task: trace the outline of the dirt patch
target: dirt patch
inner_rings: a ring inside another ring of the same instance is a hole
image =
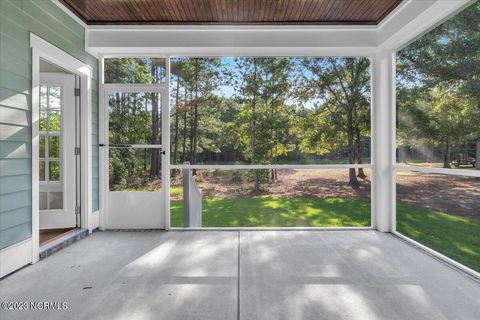
[[[359,179],[360,187],[356,189],[351,188],[348,184],[349,179],[348,170],[342,169],[283,169],[277,171],[277,180],[263,183],[261,192],[256,194],[263,195],[286,197],[345,198],[366,199],[370,199],[370,174],[366,169],[366,179]],[[240,174],[235,174],[230,171],[221,171],[203,170],[197,172],[196,180],[199,187],[206,198],[221,197],[244,196],[252,195],[253,186],[253,182],[247,178],[248,174],[244,171]],[[178,178],[173,181],[172,187],[181,188],[181,179]],[[243,176],[243,180],[235,180],[239,175]]]
[[[397,198],[399,202],[410,204],[441,211],[460,216],[480,218],[480,178],[434,174],[429,173],[409,172],[399,172],[397,176]]]
[[[480,218],[480,178],[465,177],[411,172],[399,172],[397,178],[397,198],[399,202],[441,211],[460,216]],[[284,197],[344,198],[349,199],[369,199],[371,187],[370,170],[365,170],[367,177],[359,180],[361,186],[357,189],[351,188],[348,184],[348,169],[284,169],[278,171],[278,180],[262,184],[260,195]],[[244,196],[252,195],[253,183],[244,169],[241,173],[231,171],[209,170],[199,170],[195,178],[205,198]],[[173,179],[172,187],[181,188],[182,184],[180,176]],[[172,195],[172,200],[179,200],[183,197],[179,193]],[[240,180],[236,180],[239,176],[244,177]]]

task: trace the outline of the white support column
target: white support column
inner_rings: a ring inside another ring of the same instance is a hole
[[[372,60],[372,163],[373,167],[372,172],[373,177],[372,192],[372,226],[378,230],[384,232],[394,231],[395,221],[395,174],[394,170],[395,156],[395,86],[395,53],[391,50],[382,50],[375,53]]]
[[[170,57],[166,56],[166,90],[162,94],[162,109],[161,107],[162,114],[161,118],[162,122],[161,131],[162,129],[162,150],[164,153],[162,156],[162,180],[163,214],[165,214],[165,229],[170,230],[170,109],[169,105],[170,89]]]

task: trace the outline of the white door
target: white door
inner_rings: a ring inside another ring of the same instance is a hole
[[[39,225],[40,229],[50,229],[76,227],[76,216],[75,212],[76,202],[76,190],[75,139],[76,127],[75,96],[74,92],[75,84],[75,76],[61,73],[40,73],[40,108],[39,139],[39,204],[40,214]]]
[[[105,135],[108,139],[102,150],[107,152],[106,158],[109,175],[106,193],[107,197],[106,229],[165,229],[165,215],[162,208],[163,198],[161,184],[164,172],[161,167],[161,160],[163,156],[161,148],[161,105],[167,103],[165,89],[154,92],[106,92],[105,96],[107,125]]]

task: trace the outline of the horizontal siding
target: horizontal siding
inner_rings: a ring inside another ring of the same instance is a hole
[[[23,60],[23,61],[31,63],[31,50],[29,44],[29,39],[27,39],[28,42],[23,42],[13,36],[8,34],[4,34],[2,29],[0,33],[0,53],[4,56],[6,55],[11,56],[15,56],[19,59]]]
[[[0,58],[0,68],[14,74],[24,77],[32,72],[31,71],[31,64],[27,61],[18,58],[18,56],[14,56],[7,54],[3,54]]]
[[[13,176],[2,177],[2,182],[0,185],[0,195],[4,195],[8,194],[19,193],[19,192],[31,190],[31,183],[32,183],[30,175],[11,175]]]
[[[31,226],[31,222],[29,222],[4,230],[0,231],[0,248],[5,248],[9,246],[30,238],[32,233]],[[31,212],[31,207],[30,210]]]
[[[25,190],[19,192],[4,194],[0,194],[0,206],[2,213],[5,212],[16,209],[31,205],[31,190]]]
[[[50,2],[42,1],[34,1],[33,3],[43,12],[48,15],[50,19],[55,20],[63,27],[68,29],[79,39],[83,41],[84,37],[84,27],[77,23],[72,23],[72,18],[64,13],[63,11],[57,10],[51,10]]]
[[[0,140],[8,141],[12,141],[27,142],[31,140],[31,127],[27,125],[25,126],[10,124],[6,124],[0,123]]]
[[[4,212],[0,217],[0,231],[6,230],[20,225],[25,224],[30,222],[31,210],[31,206],[26,206]]]
[[[0,106],[26,110],[31,110],[31,100],[29,95],[25,93],[5,88],[0,88]]]
[[[0,159],[0,177],[4,177],[16,175],[31,175],[31,158],[25,158],[23,159]]]
[[[2,107],[1,111],[0,112],[0,123],[21,126],[30,126],[31,120],[31,113],[29,110],[21,109],[6,107]]]
[[[98,149],[98,66],[97,59],[84,51],[84,28],[49,0],[0,0],[0,175],[1,179],[0,190],[0,249],[31,237],[31,162],[31,64],[30,31],[82,61],[90,65],[93,69],[92,85],[93,89],[92,104],[92,145]],[[94,182],[92,187],[94,208],[98,208],[98,150],[95,149],[92,156]]]
[[[12,141],[0,141],[0,159],[18,159],[31,158],[31,143]]]
[[[2,70],[2,74],[0,77],[0,87],[4,88],[19,92],[30,93],[31,87],[31,76],[29,75],[22,76],[18,75],[6,70]]]

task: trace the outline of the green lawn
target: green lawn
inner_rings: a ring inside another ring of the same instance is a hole
[[[341,199],[293,198],[262,196],[250,196],[244,197],[215,198],[203,200],[203,227],[329,227],[352,226],[370,226],[370,202],[363,200]],[[182,201],[171,201],[171,226],[176,227],[183,227],[183,214]]]
[[[443,212],[402,204],[397,204],[397,231],[475,270],[480,271],[480,219],[466,218],[447,214]]]
[[[370,226],[370,202],[365,200],[342,199],[290,198],[260,196],[203,199],[203,227],[331,227],[354,226]],[[480,272],[480,219],[472,219],[455,216],[433,210],[408,205],[398,204],[397,209],[397,231]],[[182,201],[171,201],[171,223],[173,227],[183,227],[183,214]]]

